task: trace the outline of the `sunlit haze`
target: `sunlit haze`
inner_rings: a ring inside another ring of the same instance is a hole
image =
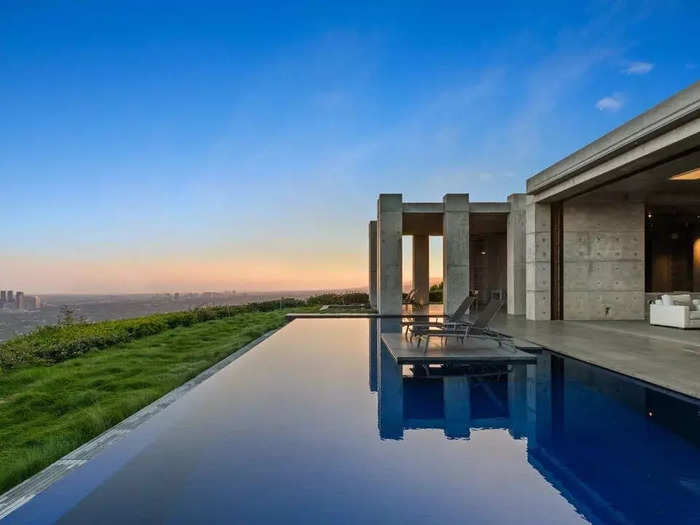
[[[524,191],[526,178],[699,79],[700,66],[697,26],[700,14],[698,2],[610,2],[504,5],[500,3],[381,3],[337,5],[321,2],[295,6],[257,3],[237,6],[232,3],[130,3],[123,2],[4,2],[0,9],[0,54],[3,80],[0,84],[0,173],[3,205],[0,286],[38,293],[60,292],[97,293],[221,290],[257,291],[363,287],[367,282],[367,222],[375,216],[378,193],[404,193],[404,201],[438,201],[446,193],[469,193],[472,201],[504,201],[508,194]],[[431,277],[441,277],[440,238],[431,239]],[[404,243],[404,280],[410,276],[409,242]]]

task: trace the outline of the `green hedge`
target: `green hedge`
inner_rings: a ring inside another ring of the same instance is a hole
[[[443,300],[443,293],[442,289],[437,289],[439,290],[430,290],[429,295],[429,301],[432,303],[441,303]]]
[[[198,308],[186,311],[156,314],[138,318],[94,322],[71,322],[39,328],[29,334],[17,337],[0,344],[0,371],[27,364],[50,364],[60,362],[96,349],[101,349],[117,344],[156,334],[172,328],[213,320],[233,317],[241,313],[270,311],[282,308],[336,304],[346,305],[364,303],[368,303],[369,299],[367,293],[348,293],[344,294],[324,294],[311,297],[305,301],[291,298],[233,306],[215,306]]]
[[[0,344],[0,370],[5,370],[26,364],[50,364],[60,362],[85,353],[94,349],[100,349],[116,344],[159,333],[169,329],[217,319],[230,318],[242,313],[253,312],[265,312],[283,308],[305,306],[305,301],[291,298],[236,306],[217,306],[198,308],[187,311],[149,315],[145,317],[89,323],[64,324],[42,327],[26,335],[20,336]]]
[[[309,297],[306,302],[309,306],[328,305],[344,305],[365,304],[369,303],[369,297],[367,293],[354,292],[352,293],[338,294],[330,293]]]

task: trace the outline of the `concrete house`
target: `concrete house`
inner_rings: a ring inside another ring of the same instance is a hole
[[[503,202],[472,202],[468,193],[446,194],[441,202],[423,203],[403,202],[401,194],[379,194],[376,220],[369,223],[369,286],[371,303],[385,316],[402,313],[402,235],[413,236],[413,285],[418,303],[428,303],[428,236],[443,236],[444,311],[451,314],[468,292],[477,292],[483,302],[495,295],[507,296],[507,314],[524,315],[531,320],[621,320],[644,319],[651,299],[667,291],[700,292],[700,81],[526,180],[526,193],[509,195]]]

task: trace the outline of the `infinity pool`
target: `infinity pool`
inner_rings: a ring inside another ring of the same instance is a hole
[[[700,406],[591,366],[546,352],[538,355],[537,364],[527,364],[450,368],[398,367],[377,341],[382,321],[362,319],[298,319],[213,376],[81,468],[68,475],[5,519],[7,523],[514,523],[700,523]]]

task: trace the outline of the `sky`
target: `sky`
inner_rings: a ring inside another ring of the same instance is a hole
[[[0,221],[0,289],[22,289],[29,293],[99,293],[228,290],[250,291],[366,287],[368,221],[375,217],[378,193],[403,193],[404,201],[440,201],[444,193],[469,193],[471,201],[503,201],[509,194],[525,191],[525,179],[700,79],[700,42],[697,37],[700,3],[669,0],[661,2],[395,2],[214,3],[208,2],[34,2],[0,0],[0,176],[3,211]],[[439,239],[431,239],[431,276],[439,278],[441,271]]]

